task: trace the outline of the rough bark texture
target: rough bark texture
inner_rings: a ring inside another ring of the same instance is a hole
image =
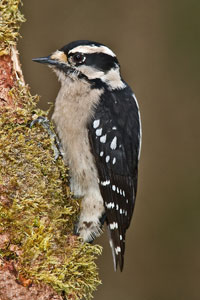
[[[14,83],[14,81],[12,69],[12,64],[11,57],[7,55],[4,55],[0,57],[0,101],[0,105],[9,105],[9,106],[13,105],[13,103],[12,99],[9,95],[9,90],[13,87]]]
[[[0,105],[3,106],[15,106],[13,100],[13,99],[9,94],[10,90],[15,86],[16,82],[16,76],[13,67],[13,63],[12,59],[10,55],[4,55],[0,56]]]
[[[4,262],[0,260],[1,265],[0,270],[0,300],[30,300],[28,299],[37,300],[62,300],[63,298],[56,293],[55,292],[50,286],[43,284],[31,284],[31,281],[27,280],[21,278],[21,282],[20,283],[20,279],[17,278],[17,272],[15,268],[14,263],[10,262]]]

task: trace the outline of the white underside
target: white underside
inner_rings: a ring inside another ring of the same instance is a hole
[[[93,89],[92,91],[87,82],[72,80],[68,77],[66,78],[63,74],[58,74],[61,81],[61,88],[56,99],[55,108],[52,118],[56,125],[56,128],[61,141],[64,152],[64,160],[69,167],[71,180],[70,184],[71,190],[76,197],[82,197],[81,212],[79,222],[77,226],[78,233],[82,237],[84,241],[89,241],[100,234],[101,232],[99,221],[104,211],[104,206],[102,197],[99,188],[98,179],[98,175],[93,156],[90,150],[90,146],[88,138],[88,133],[86,125],[88,120],[92,115],[94,107],[98,103],[99,97],[102,91]]]

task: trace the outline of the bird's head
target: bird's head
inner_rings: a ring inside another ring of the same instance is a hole
[[[37,58],[33,59],[33,61],[46,64],[53,68],[61,82],[67,77],[73,80],[85,80],[94,84],[96,83],[101,84],[105,84],[111,89],[120,89],[124,87],[123,81],[121,80],[119,63],[114,52],[104,45],[99,43],[85,40],[78,41],[72,42],[57,50],[50,55],[46,57]]]

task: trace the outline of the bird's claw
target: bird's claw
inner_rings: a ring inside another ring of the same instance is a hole
[[[32,128],[36,123],[41,124],[44,129],[47,130],[48,134],[49,134],[52,144],[51,146],[54,153],[54,159],[57,160],[59,156],[59,155],[63,156],[63,153],[61,144],[57,136],[52,130],[50,126],[50,122],[49,121],[46,117],[41,116],[31,122],[30,124],[30,128]]]

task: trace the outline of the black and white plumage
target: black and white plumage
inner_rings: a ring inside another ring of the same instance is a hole
[[[104,215],[107,224],[113,256],[115,270],[119,264],[120,270],[123,270],[126,231],[130,224],[134,207],[137,189],[138,163],[141,145],[141,130],[140,115],[137,101],[130,87],[121,79],[119,63],[114,53],[104,45],[89,41],[77,41],[69,44],[47,57],[35,59],[36,62],[46,63],[53,68],[61,82],[61,88],[56,99],[55,109],[53,117],[64,151],[64,160],[69,165],[71,174],[71,188],[75,195],[83,197],[80,218],[77,228],[78,234],[86,241],[90,241],[101,233],[101,221]]]

